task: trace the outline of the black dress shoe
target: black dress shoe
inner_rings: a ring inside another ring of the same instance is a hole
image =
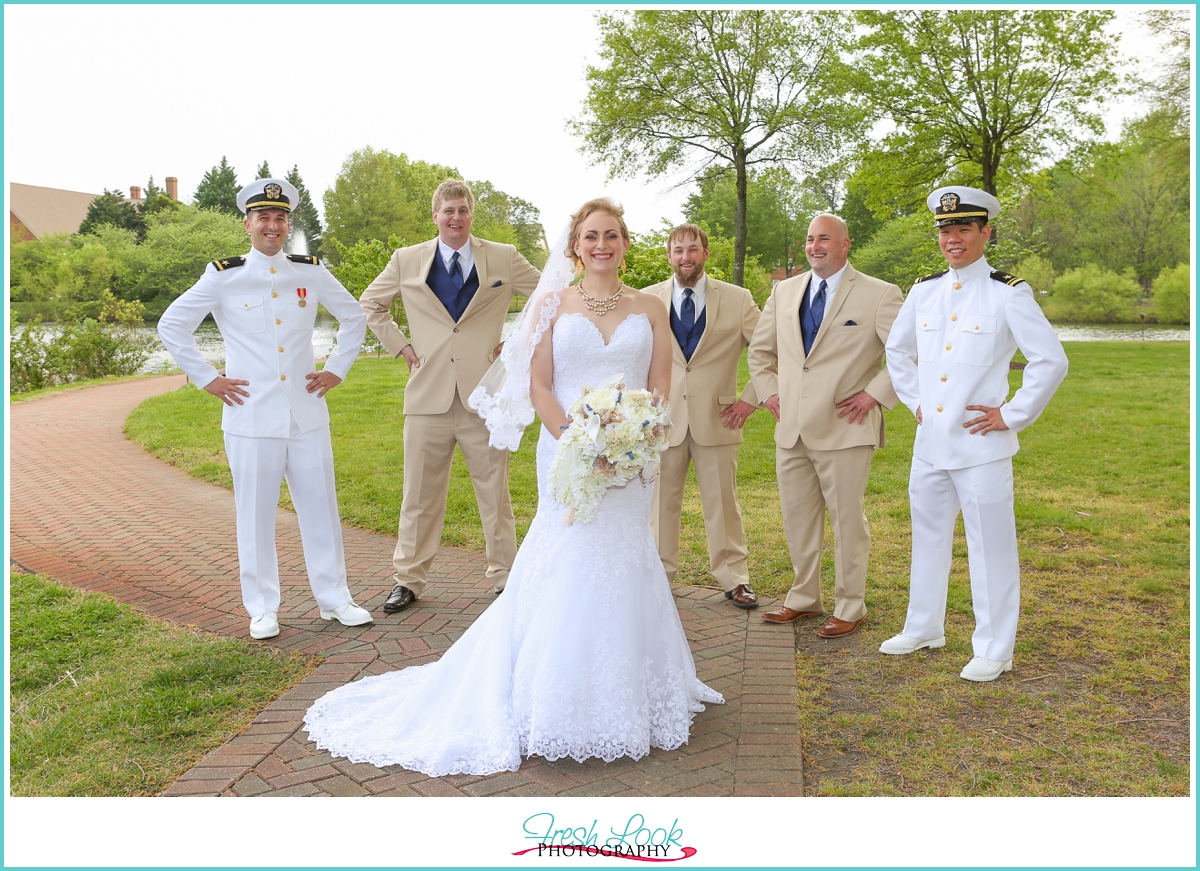
[[[403,610],[413,603],[417,598],[411,590],[402,585],[396,585],[389,595],[382,607],[382,610],[387,613],[395,613]]]

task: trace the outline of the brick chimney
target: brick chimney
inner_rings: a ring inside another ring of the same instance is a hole
[[[142,192],[140,186],[130,186],[130,200],[134,201],[138,201],[142,199]]]
[[[179,199],[178,194],[178,181],[177,177],[167,177],[165,180],[166,192],[170,199],[177,201]]]

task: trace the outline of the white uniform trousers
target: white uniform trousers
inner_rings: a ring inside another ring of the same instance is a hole
[[[693,463],[701,500],[712,575],[727,593],[742,584],[749,585],[747,561],[748,550],[736,491],[737,461],[740,443],[706,446],[697,444],[689,432],[680,444],[670,447],[660,455],[660,471],[651,509],[651,528],[669,581],[674,583],[679,561],[681,514],[689,463]]]
[[[224,433],[225,446],[234,484],[241,586],[244,604],[251,618],[280,609],[280,586],[275,534],[281,482],[286,479],[298,521],[309,582],[320,609],[331,611],[350,601],[334,478],[333,455],[328,425],[303,433],[292,415],[289,438],[251,438]]]
[[[943,637],[955,521],[960,510],[964,519],[972,600],[977,625],[972,637],[973,655],[1001,661],[1012,658],[1019,615],[1019,563],[1014,511],[1012,464],[1011,457],[963,469],[941,470],[914,456],[911,469],[909,492],[913,535],[909,606],[903,635],[919,639]]]
[[[403,491],[396,546],[393,557],[394,583],[405,586],[419,597],[426,590],[428,571],[441,543],[455,444],[461,448],[471,479],[481,518],[488,566],[485,576],[492,582],[494,591],[503,590],[517,550],[514,517],[509,490],[509,452],[490,447],[487,427],[479,415],[465,407],[456,391],[451,408],[443,414],[410,414],[405,417],[403,437],[404,446]]]

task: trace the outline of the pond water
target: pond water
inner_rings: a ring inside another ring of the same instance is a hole
[[[1143,328],[1137,325],[1122,324],[1118,325],[1055,325],[1055,331],[1063,342],[1088,341],[1189,341],[1191,337],[1190,329],[1167,325],[1148,325]],[[205,320],[195,332],[197,347],[206,361],[218,367],[224,364],[225,351],[223,341],[214,322]],[[318,359],[326,358],[336,345],[337,323],[329,318],[318,319],[314,329],[313,340],[314,353]],[[175,368],[174,361],[158,341],[154,326],[142,328],[146,334],[154,339],[157,349],[140,371],[148,373]],[[48,330],[54,325],[47,325]]]

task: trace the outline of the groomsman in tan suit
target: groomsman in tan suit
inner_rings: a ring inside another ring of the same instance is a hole
[[[403,356],[410,373],[404,396],[404,482],[394,566],[394,588],[382,608],[390,614],[404,609],[421,596],[427,585],[427,573],[441,541],[455,443],[462,449],[478,503],[486,543],[487,575],[497,593],[503,589],[516,552],[515,525],[508,485],[509,453],[489,447],[488,432],[481,418],[464,404],[494,359],[513,293],[528,296],[535,288],[540,274],[513,246],[481,240],[470,234],[475,197],[466,182],[449,178],[436,189],[432,204],[438,238],[395,251],[388,265],[363,293],[360,300],[370,328],[393,357]],[[410,335],[406,336],[392,317],[391,305],[398,296],[407,315]]]
[[[661,296],[669,310],[675,338],[670,396],[670,411],[674,426],[669,447],[663,454],[651,514],[651,524],[668,579],[673,582],[678,568],[682,504],[689,463],[694,462],[703,511],[712,573],[737,608],[756,608],[759,600],[749,585],[746,542],[736,490],[737,457],[746,418],[757,408],[758,398],[749,382],[739,398],[737,388],[738,363],[759,322],[760,312],[748,290],[705,275],[704,266],[710,254],[706,232],[692,223],[673,228],[668,240],[668,258],[675,276],[646,290]]]
[[[884,423],[880,405],[890,409],[898,402],[887,370],[881,367],[886,339],[903,301],[898,287],[857,272],[847,259],[850,242],[844,220],[824,213],[811,221],[804,250],[812,271],[780,282],[768,300],[749,350],[749,367],[755,388],[775,418],[776,463],[782,513],[795,579],[782,608],[763,615],[766,622],[786,623],[823,614],[820,573],[825,507],[829,509],[835,543],[835,612],[816,632],[829,639],[853,633],[865,617],[865,589],[870,540],[864,509],[865,492],[874,450],[884,445]]]

